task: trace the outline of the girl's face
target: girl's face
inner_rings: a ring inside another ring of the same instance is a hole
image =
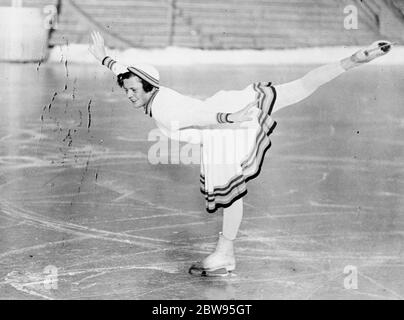
[[[145,107],[147,104],[150,98],[151,94],[151,92],[147,93],[144,91],[141,80],[137,76],[133,76],[128,79],[123,80],[123,87],[129,100],[133,103],[134,107],[137,108]]]

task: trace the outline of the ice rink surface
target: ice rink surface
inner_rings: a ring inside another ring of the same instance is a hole
[[[154,129],[154,122],[138,110],[134,110],[108,71],[98,66],[55,64],[0,64],[0,299],[318,299],[404,299],[404,200],[404,66],[367,66],[349,72],[322,88],[310,98],[272,115],[279,124],[271,138],[273,145],[267,154],[260,176],[248,184],[249,192],[245,200],[245,217],[236,243],[237,267],[235,274],[227,278],[195,278],[186,273],[191,264],[213,251],[221,225],[221,211],[213,215],[205,212],[203,197],[199,190],[199,165],[152,164],[148,160],[148,150],[156,142],[148,141],[149,132]],[[162,84],[185,94],[205,98],[222,89],[242,89],[253,81],[285,82],[300,77],[313,66],[205,66],[161,67]],[[354,273],[344,274],[344,270],[357,270],[357,290],[352,288]]]

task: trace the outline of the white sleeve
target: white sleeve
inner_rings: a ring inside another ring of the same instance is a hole
[[[226,117],[229,113],[218,112],[215,108],[209,108],[205,102],[181,94],[171,89],[161,86],[155,97],[151,102],[151,109],[152,117],[159,123],[170,131],[175,131],[180,129],[199,128],[204,128],[213,125],[224,124],[226,121]]]
[[[317,68],[311,71],[303,77],[297,80],[283,84],[274,86],[277,94],[277,98],[274,106],[273,113],[285,107],[296,103],[306,98],[316,91],[322,85],[334,79],[346,71],[341,65],[339,61],[338,63],[330,64]]]
[[[226,113],[219,113],[215,111],[211,111],[203,105],[197,106],[198,105],[187,104],[189,105],[178,104],[173,107],[169,107],[165,108],[165,125],[170,128],[173,123],[180,129],[193,128],[204,128],[213,125],[223,124],[226,123],[226,118],[225,120]]]
[[[128,72],[128,71],[127,67],[119,63],[115,60],[108,56],[106,56],[101,63],[110,69],[115,75],[118,75],[122,73]]]

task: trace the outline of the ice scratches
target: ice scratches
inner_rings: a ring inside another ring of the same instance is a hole
[[[253,260],[258,260],[285,261],[285,259],[292,259],[296,262],[315,264],[319,264],[320,261],[337,260],[341,261],[354,260],[363,263],[368,263],[372,265],[382,265],[387,261],[401,261],[400,257],[392,256],[371,256],[363,254],[358,254],[352,253],[346,254],[330,253],[328,250],[324,251],[318,251],[317,253],[304,251],[281,249],[275,247],[272,249],[260,249],[248,247],[240,247],[237,248],[238,256],[246,261]]]
[[[372,211],[364,211],[352,210],[350,211],[333,211],[311,212],[301,212],[293,214],[267,214],[260,216],[250,217],[244,218],[244,221],[252,221],[264,219],[285,219],[290,218],[294,219],[296,218],[319,217],[341,215],[349,215],[368,214],[377,214]]]
[[[287,191],[278,193],[271,193],[271,197],[280,197],[289,196],[296,193],[305,191],[308,187],[312,187],[318,184],[320,184],[326,181],[329,175],[329,173],[327,172],[322,172],[321,175],[321,177],[314,181],[306,184],[305,184],[303,189],[297,188],[291,189]]]
[[[118,202],[133,195],[134,193],[134,191],[129,191],[116,198],[111,201],[113,202]]]
[[[66,156],[63,163],[66,166],[70,166],[76,168],[84,168],[86,167],[89,154],[91,153],[91,162],[109,162],[112,160],[118,160],[147,159],[147,155],[141,152],[135,152],[131,153],[119,152],[110,151],[109,149],[95,145],[88,144],[78,147],[72,147],[65,151]],[[59,160],[58,154],[51,154],[44,158],[50,162],[54,162]],[[115,164],[117,162],[112,162]]]
[[[59,201],[53,201],[52,203],[51,199],[69,198],[77,195],[77,193],[52,194],[30,197],[31,192],[30,192],[26,195],[22,197],[17,198],[15,197],[7,199],[10,200],[21,203],[41,203],[52,204],[50,203],[58,204],[62,203],[64,204],[69,203],[72,201],[67,202]],[[93,195],[97,193],[91,192],[81,192],[81,195]],[[20,196],[25,193],[19,193]]]
[[[384,286],[377,281],[370,277],[366,275],[362,272],[358,272],[359,276],[360,276],[366,279],[376,286],[391,294],[396,298],[400,300],[404,300],[404,297],[392,290]]]
[[[268,210],[284,209],[289,208],[296,208],[304,206],[305,205],[298,203],[300,204],[287,204],[283,205],[267,206]],[[244,202],[243,202],[245,206],[258,210],[260,209],[256,206],[244,200]]]
[[[137,177],[142,176],[142,172],[133,172],[126,170],[108,169],[103,169],[102,171],[106,173],[111,173],[115,176],[116,174],[120,174],[126,177]],[[148,175],[148,179],[154,179],[152,180],[167,182],[167,178],[163,176],[157,175]]]
[[[134,195],[135,191],[124,186],[119,183],[118,181],[114,180],[104,180],[96,183],[97,186],[103,187],[118,194],[119,196],[112,200],[112,202],[118,202],[123,199],[128,197],[132,198],[132,195]]]
[[[78,281],[72,282],[72,285],[75,286],[80,286],[82,283],[100,276],[102,276],[108,273],[109,272],[105,271],[98,272],[95,270],[90,270],[87,272],[92,273],[90,272],[95,272],[95,274],[90,275],[83,278]],[[79,288],[83,290],[96,285],[96,283],[92,283],[92,284]],[[70,272],[70,275],[75,274],[72,272]],[[75,290],[74,288],[73,290]]]
[[[132,265],[111,267],[99,268],[82,269],[66,271],[65,273],[59,274],[59,277],[66,279],[68,277],[79,277],[79,279],[75,281],[71,282],[72,286],[72,291],[83,291],[91,288],[98,285],[97,278],[104,276],[107,276],[113,273],[119,272],[123,272],[135,270],[141,271],[144,270],[152,271],[156,271],[169,274],[175,274],[179,273],[183,269],[176,263],[160,263],[155,264]],[[81,278],[80,276],[85,276]]]
[[[9,224],[0,226],[0,230],[3,229],[8,229],[14,227],[20,226],[26,224],[23,222],[18,222],[20,223]],[[4,255],[0,254],[0,258]]]
[[[44,217],[29,210],[18,207],[6,201],[0,200],[2,210],[0,214],[4,214],[21,220],[29,224],[39,227],[66,233],[77,236],[85,236],[93,238],[139,246],[150,248],[160,248],[161,244],[169,243],[170,241],[148,237],[137,236],[102,230],[66,222],[59,221],[46,217]]]
[[[372,143],[372,144],[379,143],[383,145],[389,145],[392,147],[404,147],[404,141],[388,139],[374,138],[366,138],[368,139],[363,139],[364,141],[368,141]],[[404,124],[404,121],[403,122]]]
[[[131,230],[126,230],[125,233],[130,233],[142,231],[161,230],[165,230],[175,228],[175,229],[180,228],[185,228],[193,226],[201,226],[211,224],[216,224],[216,221],[212,220],[208,221],[201,221],[188,223],[180,224],[172,224],[161,226],[157,226],[144,228],[140,228]]]
[[[290,151],[292,147],[295,148],[301,147],[306,144],[313,144],[315,140],[316,141],[320,141],[322,140],[329,139],[329,135],[327,135],[312,137],[300,140],[299,141],[300,136],[298,135],[294,137],[289,134],[288,133],[288,137],[293,139],[289,139],[292,141],[286,141],[282,142],[279,147],[281,149]],[[330,136],[334,135],[331,130]]]
[[[10,139],[13,135],[12,134],[8,134],[8,135],[1,137],[0,138],[0,142],[6,141],[6,140]]]
[[[90,236],[81,236],[83,237],[78,237],[71,239],[63,240],[59,241],[49,242],[43,244],[27,247],[26,247],[19,249],[11,250],[4,253],[0,254],[0,259],[3,259],[9,256],[12,256],[22,254],[26,252],[31,252],[35,250],[45,249],[46,248],[51,247],[55,247],[59,245],[63,245],[72,242],[80,241],[93,238]],[[25,222],[21,222],[20,224],[25,224]]]
[[[352,165],[356,166],[363,165],[363,167],[367,167],[370,165],[384,167],[403,168],[404,166],[402,162],[393,160],[373,159],[368,159],[362,160],[349,157],[333,157],[311,156],[306,156],[300,154],[295,156],[291,155],[278,155],[276,160],[283,161],[300,162],[322,163],[320,162],[336,164],[341,163],[345,165]]]
[[[335,275],[330,278],[329,278],[327,283],[322,283],[322,284],[318,286],[308,294],[305,298],[305,300],[309,300],[312,299],[315,294],[321,289],[329,283],[336,280],[337,278],[341,277],[341,273],[336,271],[335,270],[336,275]]]
[[[72,270],[57,274],[61,277],[69,276],[72,277],[79,275],[86,275],[86,276],[77,281],[74,281],[73,284],[78,285],[90,279],[110,273],[115,272],[127,271],[134,270],[151,270],[160,271],[166,273],[174,274],[179,272],[180,266],[176,263],[157,263],[153,264],[131,265],[122,266],[104,267]]]
[[[327,276],[336,272],[337,271],[332,271],[326,272],[320,271],[322,272],[308,273],[291,276],[282,277],[264,278],[253,279],[249,278],[242,278],[235,275],[234,276],[221,279],[213,278],[204,278],[203,281],[206,282],[216,283],[219,281],[230,284],[256,283],[260,283],[277,282],[287,283],[289,286],[293,284],[292,280],[304,278],[308,277],[312,277]],[[172,284],[151,290],[134,296],[134,300],[135,299],[160,292],[178,287],[185,288],[183,287],[193,285],[201,282],[201,278],[197,278],[188,281]]]
[[[66,281],[70,278],[78,278],[80,279],[70,282],[72,286],[72,291],[82,291],[93,287],[97,285],[96,278],[118,272],[122,272],[136,270],[146,270],[157,271],[170,274],[177,274],[182,268],[176,263],[157,263],[153,264],[132,265],[83,269],[71,270],[60,272],[58,274],[58,281]],[[54,298],[50,289],[46,289],[46,280],[43,272],[38,273],[27,271],[23,272],[19,271],[11,271],[6,275],[5,280],[2,284],[10,285],[19,291],[33,296],[48,300],[53,300]]]
[[[114,139],[121,141],[130,142],[150,142],[150,140],[148,139],[133,137],[128,137],[118,136]]]
[[[8,187],[13,184],[24,179],[23,177],[13,178],[15,179],[8,180],[4,177],[1,178],[5,180],[1,180],[0,185],[0,190],[4,188]]]
[[[396,197],[401,198],[403,195],[400,193],[396,193],[384,191],[381,191],[376,193],[376,196],[383,197]]]
[[[356,290],[351,290],[350,293],[359,296],[364,296],[365,298],[369,298],[379,300],[384,300],[388,299],[388,297],[381,295],[369,293],[363,292]]]
[[[187,212],[177,212],[179,213],[165,214],[156,214],[144,216],[131,217],[114,219],[113,220],[107,219],[109,220],[97,220],[96,223],[101,224],[103,224],[115,222],[123,222],[143,220],[156,219],[166,218],[179,217],[192,217],[196,219],[200,218],[195,214]],[[134,206],[126,205],[125,203],[125,209],[126,207],[131,208],[141,209],[144,207],[140,206]]]
[[[150,201],[145,200],[143,196],[137,196],[135,190],[129,189],[121,184],[115,180],[103,180],[105,181],[95,183],[97,185],[103,187],[120,195],[111,202],[115,203],[119,201],[124,198],[128,198],[142,203],[155,209],[160,209],[172,212],[178,212],[178,209],[166,207],[164,206],[158,205]]]
[[[173,249],[167,245],[166,247],[158,249],[147,249],[143,251],[139,251],[134,253],[116,254],[104,255],[100,255],[100,257],[96,259],[86,260],[81,260],[67,266],[66,269],[76,269],[83,270],[86,268],[76,268],[79,266],[98,263],[113,263],[113,261],[117,261],[130,260],[134,259],[136,260],[138,256],[144,255],[148,257],[148,260],[155,253],[164,253]],[[142,261],[144,261],[144,258],[138,258]]]
[[[183,290],[185,286],[200,283],[201,279],[199,278],[194,278],[196,279],[182,282],[177,282],[177,283],[164,286],[162,286],[158,288],[144,292],[140,294],[133,296],[133,299],[138,299],[141,297],[146,296],[150,294],[154,294],[160,292],[170,289],[173,289],[179,287]],[[208,278],[207,278],[203,280],[207,282],[212,280]],[[212,281],[216,282],[219,280],[215,278],[215,279]]]
[[[25,273],[18,271],[12,271],[6,275],[4,283],[9,285],[21,292],[37,297],[48,300],[53,300],[50,294],[50,290],[45,289],[45,281],[43,273],[39,273],[25,272]]]
[[[0,166],[5,166],[9,170],[17,170],[29,168],[40,167],[49,167],[50,165],[49,161],[43,160],[36,157],[28,156],[0,156]]]
[[[320,203],[316,201],[312,200],[309,200],[309,204],[314,207],[323,207],[330,208],[343,209],[354,210],[358,211],[365,210],[373,211],[374,209],[374,207],[362,206],[357,206],[344,204],[326,203]]]
[[[88,144],[78,147],[72,147],[72,138],[71,131],[68,131],[66,137],[62,140],[67,142],[70,147],[66,150],[59,149],[64,152],[63,160],[61,160],[59,154],[51,151],[46,155],[40,157],[42,158],[31,156],[0,156],[0,165],[2,168],[13,169],[22,169],[36,167],[52,167],[60,161],[63,166],[70,166],[74,168],[86,168],[89,153],[91,153],[91,158],[93,162],[101,161],[110,162],[110,160],[120,160],[147,159],[147,155],[141,152],[128,153],[122,152],[113,152],[106,148],[95,145]],[[52,148],[57,148],[57,146],[49,146]],[[11,135],[8,139],[12,139]],[[43,134],[41,138],[45,137]],[[39,136],[35,136],[36,139]]]
[[[0,138],[0,142],[5,141],[13,141],[18,142],[21,146],[21,144],[35,142],[35,140],[39,139],[43,139],[47,137],[47,135],[32,129],[28,129],[16,128],[14,130],[13,128],[13,133],[7,135]]]

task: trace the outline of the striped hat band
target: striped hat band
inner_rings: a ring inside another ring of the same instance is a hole
[[[159,72],[154,67],[144,65],[146,66],[138,67],[130,66],[126,68],[130,71],[130,72],[149,83],[155,87],[159,88]]]

